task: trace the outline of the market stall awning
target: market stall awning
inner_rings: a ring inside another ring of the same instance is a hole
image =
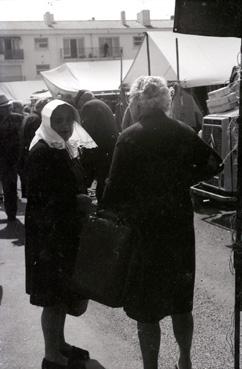
[[[0,93],[6,95],[8,99],[12,100],[16,100],[20,101],[24,104],[28,104],[31,100],[31,96],[36,93],[40,96],[51,96],[49,92],[48,91],[47,87],[43,80],[37,80],[35,81],[26,81],[4,82],[0,82]]]
[[[227,38],[187,35],[170,32],[161,31],[159,32],[147,32],[148,42],[148,47],[150,58],[150,74],[164,77],[170,81],[177,81],[177,74],[176,37],[178,40],[179,66],[180,78],[183,87],[192,87],[201,86],[222,84],[226,83],[229,79],[233,66],[237,64],[237,60],[240,49],[240,39],[231,37]],[[142,45],[127,74],[124,79],[124,83],[127,83],[129,87],[137,77],[149,74],[148,65],[147,39],[145,38]]]
[[[118,90],[121,78],[121,64],[120,60],[106,60],[104,61],[89,61],[66,63],[56,68],[47,71],[41,72],[41,74],[46,84],[55,98],[58,93],[68,93],[72,94],[82,89],[87,89],[96,92]],[[123,71],[123,75],[125,75],[132,63],[132,60],[123,60],[122,65]]]

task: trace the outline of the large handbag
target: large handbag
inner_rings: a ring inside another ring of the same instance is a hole
[[[79,245],[73,277],[73,288],[86,299],[90,299],[111,307],[122,307],[126,283],[126,278],[128,273],[129,261],[131,253],[131,230],[129,226],[119,222],[117,218],[113,219],[104,216],[92,215],[87,218],[82,227],[80,236]]]

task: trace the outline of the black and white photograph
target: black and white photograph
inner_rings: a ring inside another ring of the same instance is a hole
[[[239,0],[90,0],[0,0],[0,369],[242,369],[242,128],[241,72],[242,56],[242,8]]]

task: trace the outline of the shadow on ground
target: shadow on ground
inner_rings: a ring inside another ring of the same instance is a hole
[[[88,360],[85,364],[85,368],[88,369],[105,369],[97,360],[92,359]]]
[[[2,220],[0,221],[0,225],[2,224],[6,224],[6,226],[0,230],[0,239],[13,239],[12,244],[15,246],[24,246],[25,242],[24,235],[24,226],[22,222],[21,224],[21,221],[17,219],[16,221],[8,222],[7,223],[7,218],[6,220]]]
[[[1,203],[0,209],[2,217],[1,216],[0,223],[0,239],[12,239],[12,242],[13,246],[24,246],[25,242],[25,235],[24,224],[17,218],[17,220],[15,221],[8,222],[7,217],[4,211],[3,205]],[[25,212],[25,210],[26,202],[19,200],[18,202],[18,206],[17,217],[20,217],[24,216]]]

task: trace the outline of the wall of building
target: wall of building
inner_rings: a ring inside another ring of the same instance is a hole
[[[38,29],[33,22],[33,29],[24,28],[17,30],[7,28],[1,30],[0,41],[4,38],[16,37],[20,38],[18,44],[20,55],[24,56],[17,59],[7,60],[3,54],[0,46],[0,81],[27,80],[33,80],[40,79],[41,75],[37,73],[37,69],[41,70],[41,68],[52,69],[66,62],[76,62],[86,60],[99,60],[104,58],[111,59],[116,59],[120,58],[120,48],[122,52],[123,59],[134,59],[139,48],[137,37],[142,36],[146,30],[144,26],[136,27],[125,27],[121,24],[121,28],[95,28],[95,22],[93,28],[81,29],[63,29],[52,26],[53,21],[51,16],[49,27],[43,26]],[[68,57],[64,55],[64,39],[75,40],[75,39],[84,38],[84,44],[82,56],[72,57]],[[48,48],[36,48],[35,43],[35,38],[48,38]],[[105,56],[100,49],[100,45],[104,44],[106,38],[107,40],[112,50]],[[151,29],[157,31],[161,30],[161,27]],[[133,38],[136,37],[136,46]],[[142,16],[140,22],[144,22]],[[124,25],[127,20],[123,19]],[[124,13],[121,17],[125,17]],[[109,38],[113,38],[112,42]],[[146,13],[140,16],[147,15]]]

